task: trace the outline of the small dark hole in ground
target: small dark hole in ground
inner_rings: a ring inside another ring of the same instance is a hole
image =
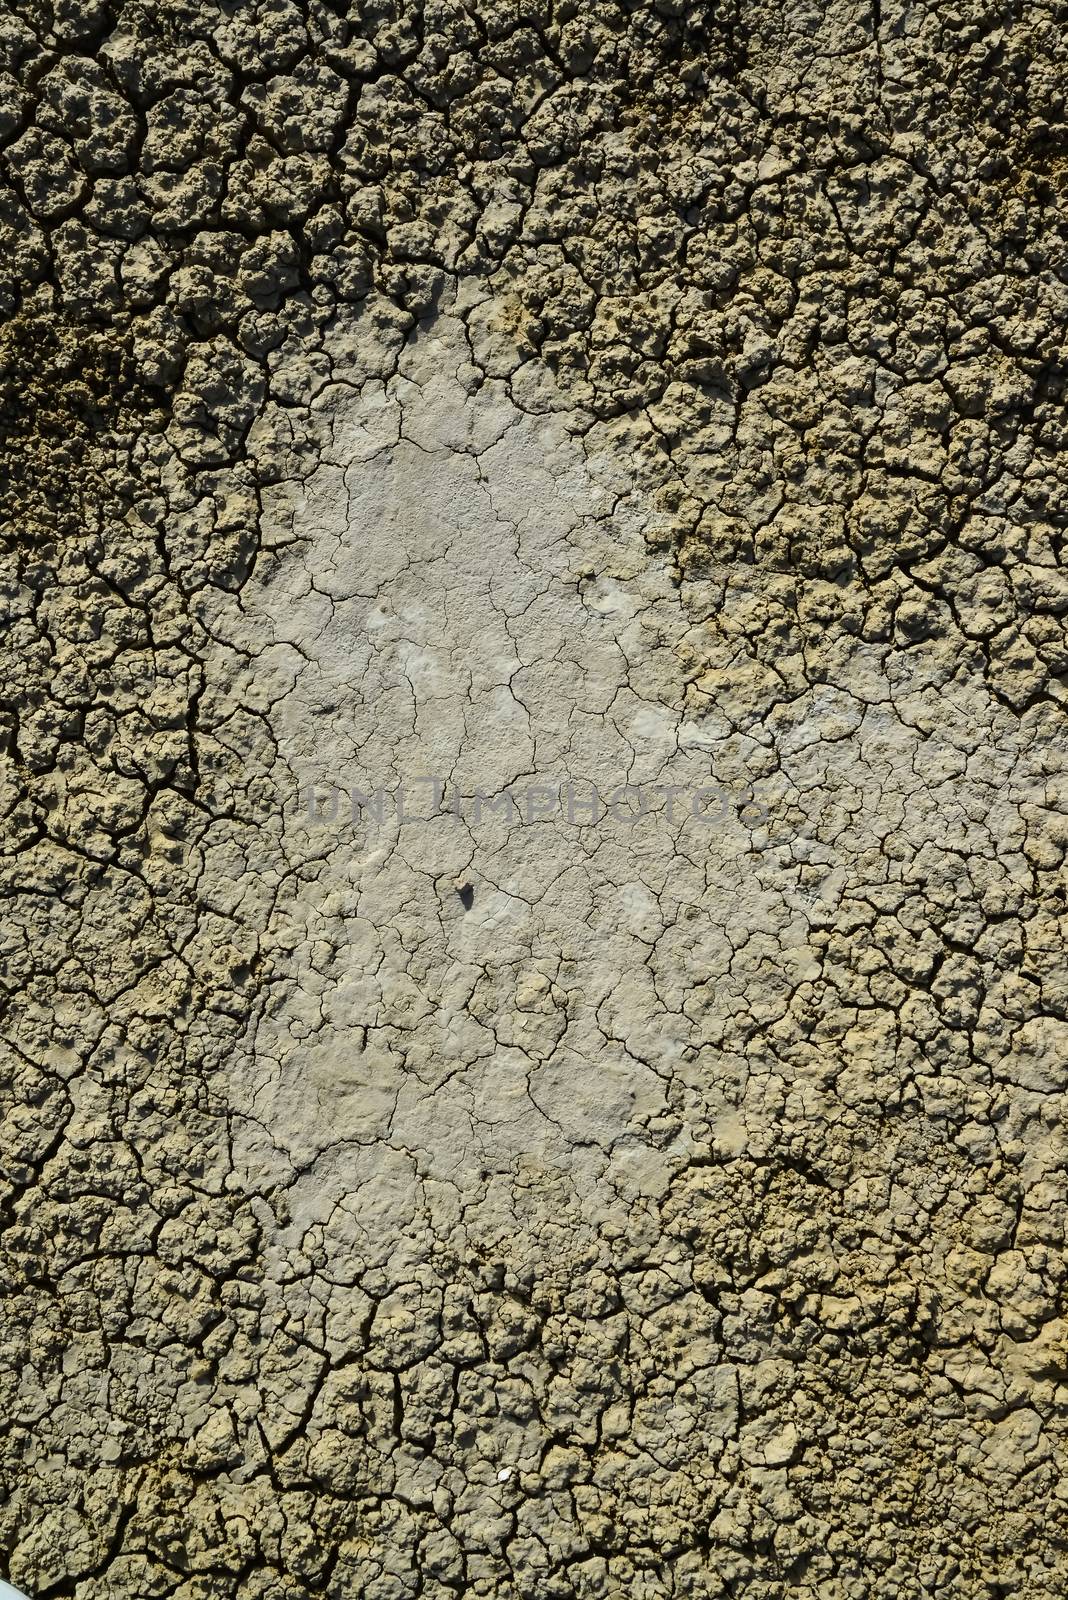
[[[466,884],[459,887],[457,891],[462,905],[465,911],[470,910],[473,904],[474,894],[474,885]]]

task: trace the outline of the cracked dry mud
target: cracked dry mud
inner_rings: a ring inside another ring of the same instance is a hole
[[[0,17],[0,389],[5,603],[0,1568],[35,1600],[394,1600],[1060,1598],[1068,1582],[1064,880],[1068,581],[1064,578],[1068,5],[967,0],[955,6],[687,0],[313,0],[9,1]],[[655,804],[589,816],[590,784]],[[396,816],[395,790],[435,776],[412,815]],[[392,797],[354,810],[336,788]]]

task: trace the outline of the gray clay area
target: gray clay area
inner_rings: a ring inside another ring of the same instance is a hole
[[[1058,1600],[1068,1587],[1066,776],[1067,772],[1068,4],[975,0],[948,5],[665,0],[7,1],[0,11],[0,502],[3,542],[0,1284],[0,1572],[34,1600]]]

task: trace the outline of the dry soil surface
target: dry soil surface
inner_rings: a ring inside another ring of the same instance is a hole
[[[1066,773],[1067,769],[1068,6],[1061,0],[722,0],[42,0],[8,0],[0,16],[0,385],[3,659],[0,1218],[0,1567],[36,1600],[1060,1600],[1068,1586]]]

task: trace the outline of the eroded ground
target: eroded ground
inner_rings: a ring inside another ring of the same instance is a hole
[[[520,1597],[1059,1597],[1065,1589],[1065,898],[1064,259],[1064,8],[644,4],[298,5],[9,7],[2,20],[5,719],[2,1570],[31,1596],[73,1600]]]

